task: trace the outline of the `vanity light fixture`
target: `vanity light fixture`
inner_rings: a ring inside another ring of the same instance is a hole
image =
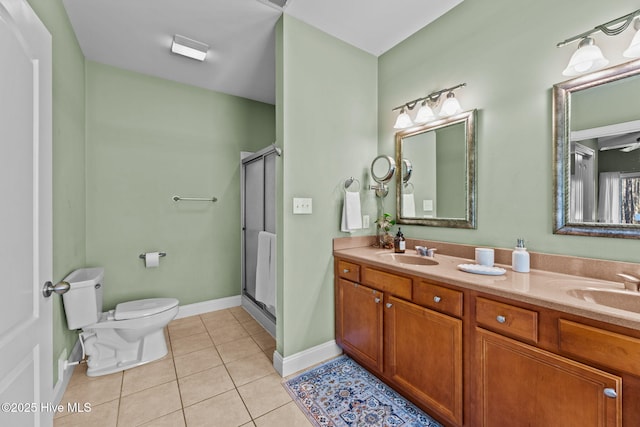
[[[415,119],[415,123],[419,124],[423,124],[428,122],[434,120],[436,117],[433,111],[427,103],[427,100],[423,100],[422,104],[417,113]]]
[[[572,56],[568,65],[562,73],[564,76],[574,76],[604,68],[609,62],[604,56],[601,51],[595,44],[595,42],[591,35],[601,32],[608,36],[614,36],[620,34],[629,27],[632,22],[640,17],[640,9],[623,16],[599,25],[589,30],[558,43],[556,47],[562,47],[574,42],[580,41],[578,48]],[[632,58],[640,56],[640,37],[637,33],[628,49],[622,54],[626,57]],[[638,23],[633,25],[638,30]]]
[[[449,92],[441,108],[440,113],[440,117],[448,117],[456,114],[462,112],[461,106],[459,102],[455,97],[455,95],[453,92]]]
[[[430,106],[436,107],[441,99],[443,94],[447,92],[446,99],[441,108],[439,115],[442,117],[447,117],[459,113],[462,109],[457,99],[455,98],[454,91],[462,87],[466,86],[466,83],[462,83],[455,86],[433,92],[428,95],[408,102],[392,109],[392,111],[401,110],[394,125],[394,129],[404,129],[413,126],[414,122],[417,124],[424,124],[437,118]],[[414,109],[418,103],[422,103],[413,122],[407,112]]]
[[[574,53],[571,58],[568,65],[562,73],[564,76],[574,76],[604,68],[609,62],[603,55],[600,49],[595,44],[594,40],[590,37],[586,37],[579,43],[578,48]]]
[[[176,34],[173,38],[171,49],[172,52],[178,54],[197,60],[202,61],[206,58],[209,46],[201,42]]]
[[[396,129],[402,129],[410,127],[414,124],[413,123],[410,117],[403,106],[398,116],[394,125],[395,130]]]
[[[636,58],[640,57],[640,19],[634,19],[634,28],[636,32],[628,48],[623,52],[623,56],[629,58]]]

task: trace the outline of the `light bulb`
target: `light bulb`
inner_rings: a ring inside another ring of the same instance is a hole
[[[426,123],[435,119],[435,116],[431,108],[427,105],[426,101],[427,100],[423,101],[422,105],[418,111],[415,118],[415,122],[421,124]]]
[[[600,49],[595,44],[593,38],[587,37],[581,41],[576,51],[572,56],[566,69],[561,73],[566,76],[574,76],[600,69],[606,66],[609,62],[603,55]]]
[[[394,125],[395,130],[396,129],[402,129],[410,127],[414,124],[413,123],[409,115],[408,115],[403,107],[400,112]]]
[[[447,117],[462,112],[462,109],[460,105],[453,92],[449,92],[441,108],[439,115],[442,117]]]
[[[640,31],[639,26],[640,20],[636,19],[633,27],[637,30],[628,48],[623,52],[623,56],[629,58],[635,58],[640,57]]]

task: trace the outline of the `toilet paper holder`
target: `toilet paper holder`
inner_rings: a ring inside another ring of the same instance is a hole
[[[144,260],[146,257],[146,253],[143,253],[139,255],[139,258]],[[159,257],[165,257],[167,254],[164,252],[159,252]]]

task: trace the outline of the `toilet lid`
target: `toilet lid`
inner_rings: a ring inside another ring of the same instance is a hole
[[[115,320],[124,320],[144,317],[159,313],[170,309],[178,305],[178,300],[173,298],[153,298],[151,299],[137,300],[118,304],[115,309],[114,316]]]

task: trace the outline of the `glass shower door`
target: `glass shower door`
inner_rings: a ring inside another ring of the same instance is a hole
[[[254,306],[268,318],[270,322],[275,323],[276,314],[273,308],[269,309],[265,308],[264,304],[256,300],[256,279],[258,244],[258,235],[261,231],[265,231],[276,234],[276,157],[279,152],[275,149],[267,149],[260,153],[253,154],[242,161],[242,199],[243,233],[242,287],[243,297],[248,298]],[[250,309],[255,318],[256,313]]]

